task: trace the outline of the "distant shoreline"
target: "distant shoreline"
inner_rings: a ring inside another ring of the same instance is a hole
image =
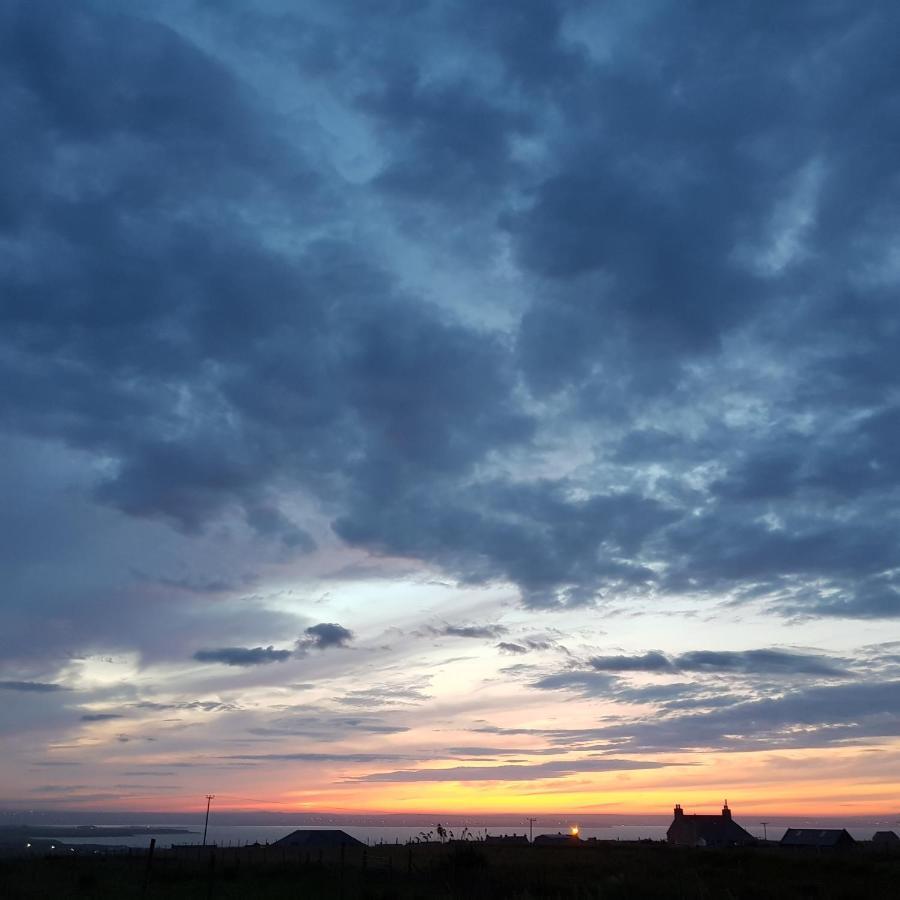
[[[184,827],[150,826],[99,826],[89,825],[56,827],[43,825],[34,826],[26,825],[0,826],[0,843],[6,843],[11,840],[20,841],[25,838],[43,839],[84,838],[127,837],[163,834],[196,834],[196,831]]]

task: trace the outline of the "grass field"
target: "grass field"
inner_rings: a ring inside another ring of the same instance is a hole
[[[533,898],[584,900],[696,900],[896,900],[900,895],[900,854],[859,847],[841,854],[790,852],[774,847],[727,850],[693,850],[649,843],[602,842],[574,847],[505,847],[480,844],[383,846],[345,852],[343,860],[338,850],[308,853],[272,848],[157,851],[149,865],[145,850],[130,856],[97,854],[0,859],[0,896],[5,900],[63,898],[110,900],[179,898],[329,900],[526,900]]]

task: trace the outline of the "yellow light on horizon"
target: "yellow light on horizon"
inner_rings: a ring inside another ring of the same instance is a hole
[[[577,825],[572,825],[570,829],[570,834],[573,836],[578,836],[579,832],[579,826]]]

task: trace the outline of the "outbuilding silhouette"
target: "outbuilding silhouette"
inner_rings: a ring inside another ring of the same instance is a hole
[[[838,849],[853,846],[856,840],[844,829],[788,828],[780,842],[780,846],[791,847],[805,847],[823,849]]]
[[[275,842],[272,846],[281,847],[296,847],[309,850],[314,849],[328,849],[342,846],[353,847],[363,847],[363,843],[342,830],[332,829],[301,829],[293,832]]]

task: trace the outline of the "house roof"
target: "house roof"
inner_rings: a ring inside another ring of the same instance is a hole
[[[341,830],[333,829],[305,829],[295,831],[276,841],[273,846],[290,847],[300,847],[311,849],[338,847],[342,845],[349,846],[363,846],[362,842]]]
[[[813,846],[824,847],[835,846],[841,843],[854,843],[852,836],[844,829],[816,829],[788,828],[779,843],[788,846]]]
[[[682,814],[675,819],[669,829],[669,833],[678,840],[692,843],[702,841],[707,844],[723,844],[742,843],[753,840],[753,836],[730,818],[720,815],[692,815]]]
[[[894,831],[888,830],[879,831],[874,834],[872,840],[877,843],[888,843],[892,844],[896,843],[900,843],[900,838]]]

